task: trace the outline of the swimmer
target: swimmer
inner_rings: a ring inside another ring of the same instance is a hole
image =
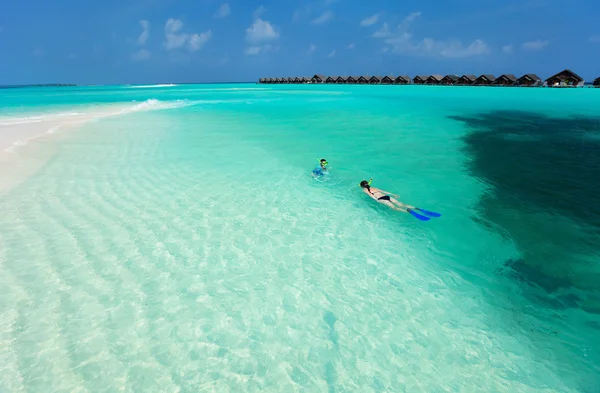
[[[361,181],[360,186],[366,194],[378,202],[383,204],[395,210],[399,211],[408,212],[412,209],[415,209],[415,207],[404,204],[398,201],[398,200],[389,196],[399,197],[398,195],[376,188],[369,187],[372,181],[372,178],[369,182],[365,180]]]
[[[385,205],[397,211],[406,212],[423,221],[428,221],[432,217],[440,217],[441,214],[404,204],[396,199],[391,197],[392,196],[399,198],[397,194],[392,193],[376,188],[370,187],[372,180],[367,181],[365,180],[361,181],[360,186],[366,194],[376,201]],[[417,211],[426,214],[424,216],[416,212]]]
[[[324,175],[324,174],[328,173],[328,168],[327,170],[328,163],[326,159],[321,159],[319,163],[319,166],[315,168],[312,172],[315,177]]]

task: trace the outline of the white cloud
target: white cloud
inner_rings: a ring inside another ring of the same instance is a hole
[[[600,43],[600,35],[594,35],[589,38],[589,40],[590,42],[595,43]]]
[[[41,49],[37,48],[33,50],[31,54],[35,57],[40,57],[44,56],[44,51]]]
[[[505,45],[502,47],[502,51],[507,54],[512,54],[514,51],[514,46],[511,44],[507,45]]]
[[[537,39],[539,40],[528,42],[526,42],[522,44],[522,48],[525,50],[533,51],[540,50],[547,46],[549,43],[549,41],[544,41]]]
[[[246,49],[245,52],[246,55],[257,55],[268,52],[274,50],[273,46],[269,44],[265,45],[259,46],[251,46]]]
[[[193,34],[189,37],[188,44],[188,49],[191,51],[197,51],[203,47],[210,39],[212,35],[212,30],[207,31],[200,34]]]
[[[146,20],[140,20],[139,23],[143,30],[141,34],[139,36],[137,40],[138,45],[144,45],[146,42],[149,36],[149,22]]]
[[[142,48],[137,51],[133,53],[132,53],[130,57],[132,61],[143,61],[148,60],[151,56],[151,52],[146,49]]]
[[[277,39],[279,37],[279,33],[275,27],[269,22],[258,18],[253,23],[250,27],[246,29],[246,40],[251,43],[255,43]]]
[[[253,19],[258,19],[266,12],[266,8],[262,5],[260,5],[253,13]]]
[[[200,49],[209,41],[212,36],[211,30],[209,30],[200,34],[195,33],[191,34],[181,32],[184,24],[179,20],[171,18],[167,20],[165,27],[165,48],[170,51],[171,50],[178,49],[187,46],[187,49],[191,51],[196,51]]]
[[[378,14],[375,14],[362,20],[360,24],[362,26],[370,26],[378,22],[379,19],[381,15],[381,13],[376,13]]]
[[[229,16],[231,12],[231,9],[228,3],[223,3],[215,13],[213,16],[215,18],[223,18]]]
[[[346,47],[349,49],[353,49],[355,48],[355,44],[353,43],[350,44]]]
[[[408,15],[395,29],[391,29],[387,23],[384,23],[381,28],[374,33],[372,37],[382,39],[384,43],[388,45],[390,51],[394,53],[434,56],[450,58],[458,58],[475,56],[487,54],[491,51],[484,41],[477,39],[465,46],[459,40],[436,40],[432,38],[415,39],[410,31],[414,21],[421,16],[421,12],[415,12]]]
[[[382,38],[391,36],[392,33],[391,32],[387,23],[383,23],[382,27],[377,30],[373,33],[372,37],[377,38]]]
[[[335,57],[336,51],[337,50],[333,50],[333,51],[329,53],[327,57],[330,58],[331,58]]]
[[[310,54],[316,51],[317,47],[315,46],[317,45],[311,44],[308,50],[309,55]]]
[[[333,12],[329,11],[325,11],[318,17],[310,22],[313,24],[321,25],[325,24],[331,20],[332,20],[334,16]]]

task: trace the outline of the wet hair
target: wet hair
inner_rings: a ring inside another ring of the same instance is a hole
[[[328,160],[324,159],[321,159],[320,162],[325,162]]]
[[[364,180],[360,182],[360,186],[363,188],[366,188],[369,192],[370,193],[371,193],[370,188],[369,182],[365,180]]]

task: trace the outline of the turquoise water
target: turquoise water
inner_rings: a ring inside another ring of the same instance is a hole
[[[45,116],[128,106],[119,115],[99,116],[77,127],[34,139],[10,153],[15,163],[0,176],[16,177],[19,160],[44,157],[37,170],[0,195],[0,391],[57,392],[148,391],[181,392],[593,392],[600,390],[600,258],[597,248],[600,225],[597,199],[600,152],[600,89],[531,89],[404,86],[310,86],[192,85],[164,87],[91,87],[0,90],[0,122],[44,121]],[[398,193],[402,202],[441,212],[443,217],[423,222],[375,203],[362,193],[357,183],[372,176],[374,186]],[[332,172],[324,183],[309,176],[320,158],[328,158]]]

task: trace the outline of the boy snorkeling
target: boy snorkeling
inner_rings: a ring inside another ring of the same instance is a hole
[[[315,177],[322,176],[328,172],[327,165],[328,167],[328,163],[326,159],[321,159],[319,163],[319,166],[315,168],[312,172]]]
[[[368,181],[365,180],[361,181],[360,186],[366,194],[376,201],[385,205],[397,211],[407,212],[408,213],[423,221],[426,221],[430,219],[429,217],[441,217],[439,213],[432,212],[402,203],[396,199],[391,197],[392,196],[399,198],[398,194],[391,193],[377,188],[371,187],[372,179]],[[427,215],[428,217],[416,213],[415,209]]]

